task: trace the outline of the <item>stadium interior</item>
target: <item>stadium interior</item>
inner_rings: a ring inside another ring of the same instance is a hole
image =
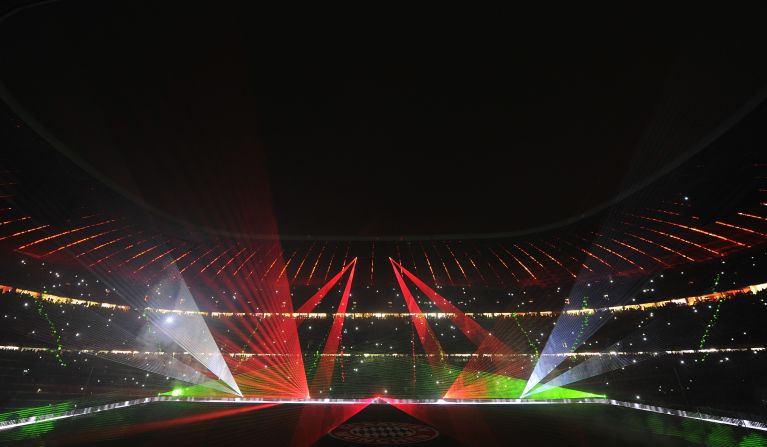
[[[615,40],[563,32],[575,41],[517,44],[515,61],[490,61],[477,44],[418,46],[386,40],[353,44],[324,34],[271,44],[265,30],[253,31],[245,12],[131,2],[11,2],[0,19],[4,67],[0,82],[0,441],[20,445],[396,445],[651,445],[767,446],[767,113],[767,64],[742,42],[759,42],[746,28],[727,36],[659,29],[652,37],[614,28]]]

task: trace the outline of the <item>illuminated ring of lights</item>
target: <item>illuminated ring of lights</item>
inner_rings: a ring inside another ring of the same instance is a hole
[[[429,426],[417,424],[394,422],[364,422],[360,423],[350,423],[341,425],[329,433],[331,437],[348,442],[357,444],[374,445],[397,445],[421,443],[435,439],[440,434],[437,430]]]

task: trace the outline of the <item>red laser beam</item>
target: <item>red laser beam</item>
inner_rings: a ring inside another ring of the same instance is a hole
[[[723,254],[697,243],[675,235],[641,225],[636,225],[641,229],[673,239],[677,240],[684,243],[701,249],[709,252],[717,256],[721,256]]]
[[[452,257],[457,266],[458,266],[459,270],[462,274],[467,282],[470,282],[461,264],[457,258],[453,251],[447,243],[445,243],[445,246]]]
[[[196,258],[192,260],[189,264],[182,269],[181,269],[179,273],[183,273],[198,261],[213,251],[216,248],[211,248]]]
[[[243,248],[234,255],[233,255],[231,259],[224,264],[216,273],[216,276],[219,276],[226,268],[228,266],[241,254],[246,250],[246,246],[245,248]]]
[[[552,256],[547,252],[535,245],[535,244],[528,242],[528,244],[540,252],[567,272],[571,277],[575,278],[578,276],[572,272],[568,269],[558,260]]]
[[[323,281],[327,281],[327,278],[331,269],[333,262],[334,261],[337,248],[337,244],[333,247],[333,251],[327,267],[326,272],[324,276]]]
[[[307,313],[311,313],[314,309],[334,286],[348,269],[357,262],[357,258],[354,258],[350,263],[346,265],[329,281],[317,292],[302,305],[296,312],[300,314]]]
[[[108,246],[125,239],[142,233],[139,232],[135,234],[128,234],[124,236],[119,237],[96,246],[92,248],[82,252],[75,256],[78,258],[85,255],[99,250],[104,247]]]
[[[128,227],[124,227],[120,229],[114,229],[105,231],[94,235],[79,239],[70,243],[57,248],[50,251],[46,253],[41,256],[42,257],[48,256],[71,247],[88,241],[113,232],[127,228]]]
[[[515,260],[530,276],[532,278],[537,281],[537,277],[535,275],[523,262],[507,249],[505,247],[501,246],[501,248]]]
[[[450,320],[476,345],[479,346],[486,342],[488,338],[494,340],[490,343],[495,348],[502,349],[503,343],[495,337],[488,331],[478,324],[475,320],[468,316],[448,300],[427,285],[411,272],[400,265],[396,265],[404,274],[419,289],[443,312],[449,315]],[[396,262],[390,259],[395,265]]]
[[[258,262],[259,266],[261,264],[263,259],[266,259],[276,248],[278,251],[282,249],[279,245],[279,244],[273,243],[275,244],[270,244],[270,248],[261,256],[262,260],[259,260]],[[250,278],[257,269],[258,266],[254,266],[249,272],[246,278]],[[276,257],[272,264],[272,267],[277,260],[277,258]]]
[[[404,297],[413,324],[425,353],[427,354],[427,359],[434,372],[441,367],[444,360],[444,352],[439,341],[436,337],[428,321],[424,318],[420,308],[401,275],[402,267],[398,264],[393,259],[389,258],[396,278]]]
[[[397,270],[398,267],[407,278],[415,284],[440,310],[448,315],[452,323],[477,347],[476,355],[471,358],[461,373],[445,394],[446,397],[486,396],[483,390],[484,380],[476,380],[476,371],[482,371],[492,367],[495,374],[507,374],[518,373],[517,364],[524,360],[515,359],[505,363],[499,362],[493,365],[487,365],[482,363],[487,354],[503,354],[505,358],[511,358],[515,352],[489,331],[484,328],[413,274],[390,258],[401,289],[405,292],[407,288]]]
[[[0,222],[0,226],[7,225],[5,224],[10,224],[16,222],[25,221],[31,219],[31,217],[30,217],[26,216],[28,217],[23,217]]]
[[[414,271],[418,272],[417,268],[417,264],[415,256],[414,251],[411,244],[408,244],[408,251],[411,257],[412,264]]]
[[[161,271],[163,271],[170,267],[170,266],[175,265],[182,259],[187,256],[193,251],[189,250],[172,260],[171,261],[171,262],[164,266]]]
[[[434,282],[436,285],[438,282],[436,276],[429,258],[424,246],[421,243],[421,247],[430,272]]]
[[[726,241],[742,247],[750,248],[751,246],[747,244],[743,243],[737,241],[699,228],[677,223],[660,219],[652,218],[645,216],[634,216],[640,218],[673,226],[685,229],[709,236],[710,237]]]
[[[88,225],[68,230],[49,236],[45,237],[23,245],[14,249],[17,251],[21,251],[25,249],[41,243],[47,241],[52,240],[65,235],[74,233],[90,228],[111,223],[116,221],[116,219],[112,219]]]
[[[96,265],[128,250],[133,247],[141,244],[147,241],[147,239],[143,239],[138,241],[121,248],[116,251],[101,258],[90,264],[88,267],[92,267]]]
[[[293,253],[283,267],[278,276],[276,280],[277,281],[279,281],[282,277],[286,271],[288,267],[294,258],[297,252],[298,251],[294,251]]]
[[[372,245],[371,257],[370,274],[370,283],[368,283],[372,285],[374,281],[374,270],[375,250],[375,242],[373,242]]]
[[[141,256],[154,250],[164,243],[162,242],[159,243],[134,255],[128,259],[122,262],[115,267],[115,269],[120,267],[132,261]],[[168,241],[164,242],[167,243]]]
[[[313,393],[319,391],[326,391],[331,383],[335,362],[335,357],[328,354],[336,354],[341,340],[346,311],[353,281],[356,265],[356,259],[352,264],[348,279],[340,302],[336,313],[334,317],[332,326],[325,345],[323,352],[316,370],[311,389]]]
[[[265,272],[260,279],[261,279],[262,282],[267,276],[273,267],[276,263],[279,258],[280,258],[281,254],[278,254],[269,266]]]
[[[546,267],[537,259],[518,245],[516,244],[512,244],[512,245],[527,256],[537,264],[545,271],[547,271]]]
[[[716,224],[733,228],[737,229],[744,232],[748,232],[749,233],[758,235],[762,237],[767,237],[767,234],[754,230],[744,227],[738,226],[720,221],[715,221]]]
[[[250,260],[252,258],[258,253],[258,249],[253,249],[252,253],[246,257],[246,258],[235,270],[232,275],[232,276],[236,276],[238,273]]]
[[[445,272],[451,285],[455,285],[452,277],[442,255],[441,255],[439,251],[434,243],[432,243],[432,247],[435,253],[437,253],[438,258],[439,258]]]
[[[132,424],[126,426],[122,425],[104,428],[96,428],[78,433],[73,436],[77,443],[88,444],[123,437],[127,435],[135,435],[155,431],[162,430],[219,419],[272,407],[279,405],[274,403],[265,403],[267,404],[249,405],[245,405],[241,407],[207,412],[200,414],[185,416],[164,420]]]
[[[691,261],[695,261],[695,259],[680,252],[671,248],[661,244],[629,232],[624,233],[634,238],[659,247],[669,252],[684,258]]]
[[[510,269],[507,263],[491,248],[489,248],[489,250],[497,259],[507,270],[511,270]]]
[[[223,256],[228,252],[231,250],[227,249],[213,259],[200,270],[199,273],[204,273],[209,267]]]
[[[668,268],[669,264],[658,258],[649,254],[642,250],[636,247],[622,241],[610,237],[610,240],[618,244],[628,248],[632,250],[645,256],[650,258]],[[592,233],[600,237],[604,236],[596,232]]]
[[[317,257],[308,277],[305,285],[307,286],[309,285],[317,267],[322,257],[325,250],[327,244],[325,243],[324,242]]]
[[[350,249],[350,245],[348,244],[347,244],[342,263],[342,265],[346,265]]]
[[[175,248],[171,248],[152,259],[148,262],[137,269],[133,271],[133,274],[137,273],[142,270],[151,265],[158,260],[164,256],[175,250]]]
[[[754,219],[760,220],[767,221],[767,218],[760,216],[752,214],[739,212],[737,214],[742,216],[747,217]]]
[[[486,281],[484,277],[474,261],[468,253],[464,249],[464,253],[469,260],[470,264],[472,265],[479,276],[482,282]]]
[[[582,262],[577,259],[577,258],[566,252],[560,248],[560,252],[564,253],[566,255],[573,261],[581,267],[585,269],[590,272],[594,272],[593,271],[589,266]],[[546,243],[550,248],[555,249],[557,249],[551,243],[547,242]]]
[[[489,259],[486,259],[486,263],[488,267],[493,273],[496,278],[499,282],[501,286],[505,285],[503,280],[502,278],[493,266]],[[437,285],[436,282],[435,285]]]
[[[300,263],[293,277],[292,281],[295,282],[306,260],[314,247],[316,243],[317,242],[313,242],[309,249],[307,251]]]
[[[645,270],[644,268],[633,261],[622,255],[598,243],[594,242],[592,242],[592,244],[605,251],[640,269],[641,270]]]
[[[34,227],[29,229],[23,230],[4,237],[0,237],[0,241],[11,238],[30,233],[39,230],[44,229],[50,227],[50,225],[42,225],[40,226]]]

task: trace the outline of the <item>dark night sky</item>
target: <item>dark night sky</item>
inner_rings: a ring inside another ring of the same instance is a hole
[[[683,28],[679,22],[626,24],[635,13],[616,16],[611,22],[526,24],[520,18],[466,23],[412,20],[408,25],[383,19],[383,26],[366,16],[347,28],[325,20],[277,20],[262,11],[161,6],[150,3],[63,1],[21,12],[0,27],[4,83],[23,108],[95,170],[164,211],[193,222],[241,231],[268,232],[273,214],[282,234],[340,234],[351,235],[473,233],[523,230],[544,225],[587,211],[653,172],[700,140],[757,93],[767,79],[761,39],[754,27],[740,26],[734,33],[722,23],[697,22],[697,29]]]

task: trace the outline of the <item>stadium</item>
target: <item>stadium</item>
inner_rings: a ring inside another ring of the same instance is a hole
[[[585,31],[559,29],[564,39],[521,44],[512,35],[459,37],[440,29],[436,43],[409,33],[400,43],[371,29],[359,40],[294,23],[306,33],[275,39],[263,12],[132,2],[61,2],[14,2],[0,12],[2,122],[0,130],[0,442],[16,445],[451,445],[767,445],[767,150],[767,65],[748,44],[762,41],[748,25],[733,34],[660,26],[651,33],[623,27]],[[502,62],[496,55],[508,45],[517,56]]]

